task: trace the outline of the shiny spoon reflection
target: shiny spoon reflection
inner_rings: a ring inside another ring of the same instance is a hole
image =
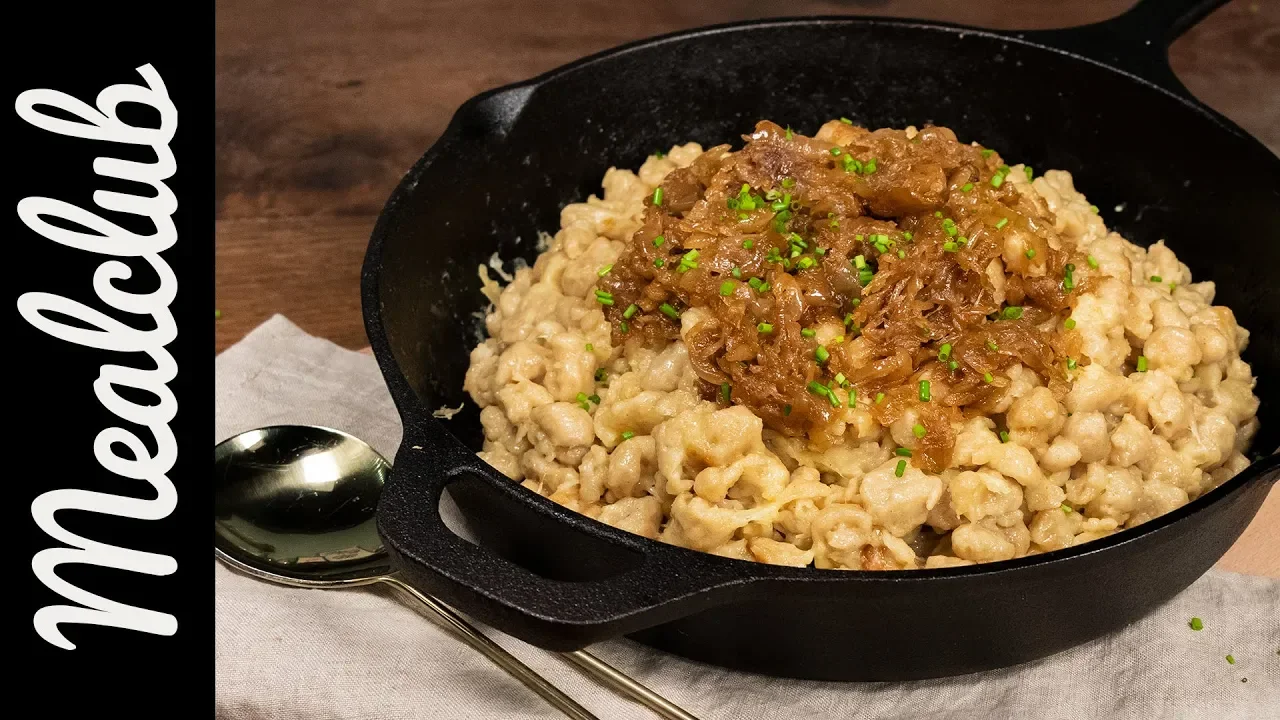
[[[215,557],[232,568],[256,578],[288,586],[311,588],[338,588],[384,583],[407,595],[473,647],[568,716],[580,720],[595,720],[595,716],[479,631],[451,608],[397,579],[376,529],[375,512],[380,494],[391,465],[367,443],[340,431],[314,426],[274,426],[244,432],[215,446]],[[607,685],[670,720],[697,720],[694,716],[589,653],[580,650],[563,655]]]

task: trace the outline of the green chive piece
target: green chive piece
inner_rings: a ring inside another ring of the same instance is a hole
[[[949,370],[953,372],[959,368],[959,364],[958,361],[952,360],[947,363],[947,365]]]
[[[826,255],[828,249],[821,247],[815,248],[815,254],[821,257]]]
[[[754,248],[754,243],[752,239],[748,239],[743,241],[742,246],[745,249],[750,250]]]
[[[1001,187],[1004,181],[1004,176],[1001,174],[996,174],[991,178],[990,183],[992,187],[997,188]]]
[[[638,305],[634,304],[630,304],[624,311],[623,316],[626,319],[631,319],[639,310]]]
[[[1203,624],[1201,618],[1197,617],[1194,617],[1190,619],[1189,625],[1192,630],[1197,631],[1201,631],[1203,628]]]
[[[731,272],[732,277],[736,279],[741,279],[741,271],[739,267],[734,267]]]
[[[598,395],[594,394],[590,396],[589,395],[588,400],[597,405],[599,405],[602,399]]]
[[[935,217],[940,218],[943,216],[941,211],[935,211],[934,214]]]
[[[926,429],[921,423],[917,423],[913,425],[912,431],[914,436],[918,439],[924,438],[927,433]]]
[[[804,256],[806,257],[801,257],[797,263],[797,268],[801,270],[812,268],[818,263],[812,257]]]
[[[691,249],[684,254],[677,269],[677,273],[684,273],[690,270],[698,267],[697,260],[700,254],[699,250],[695,249]]]
[[[859,269],[865,268],[866,266],[865,257],[862,255],[857,255],[853,260],[854,266]]]
[[[859,282],[861,286],[866,287],[872,281],[874,274],[870,268],[864,268],[859,271]]]
[[[1030,166],[1024,166],[1024,172],[1026,176],[1028,181],[1033,181],[1033,168]]]
[[[842,152],[841,148],[837,147],[832,147],[829,152],[833,156],[841,156]]]
[[[636,436],[633,431],[628,430],[621,433],[622,440],[628,440]]]
[[[726,382],[721,384],[720,389],[720,393],[723,400],[726,404],[731,402],[731,395],[732,389],[730,384]]]
[[[847,380],[843,373],[839,373],[835,376],[834,380],[836,384],[843,387],[847,382]]]
[[[1099,210],[1098,206],[1094,205],[1090,205],[1090,211],[1094,214],[1098,214]]]
[[[945,362],[949,360],[952,352],[952,345],[949,343],[944,343],[941,347],[938,354],[939,360]]]
[[[948,252],[953,253],[958,252],[958,246],[956,242],[948,241],[943,243],[943,248],[944,252]]]
[[[956,223],[950,218],[944,218],[942,225],[943,229],[948,235],[953,237],[957,235],[958,231]]]
[[[784,405],[783,412],[784,416],[789,416],[792,411],[792,406],[789,404]]]
[[[1136,369],[1137,372],[1146,372],[1148,369],[1148,361],[1146,357],[1141,355],[1137,358]]]
[[[586,343],[585,348],[587,352],[593,352],[594,350],[594,345],[591,343]]]
[[[607,370],[604,368],[598,368],[595,373],[594,378],[596,382],[604,382],[607,378]]]
[[[1063,503],[1060,507],[1064,514],[1069,515],[1074,511],[1068,504]]]
[[[899,249],[897,252],[897,257],[900,259],[904,259],[906,254],[904,250]]]
[[[820,396],[826,396],[830,391],[827,387],[815,380],[808,383],[808,390],[813,394]]]
[[[902,459],[897,462],[895,469],[895,476],[900,478],[904,475],[907,463],[906,459]]]
[[[986,346],[990,351],[995,352],[999,350],[998,345],[994,341],[988,340]]]
[[[789,177],[785,177],[781,180],[781,184],[783,188],[793,188],[796,182],[794,178]]]
[[[773,325],[768,323],[761,322],[757,325],[757,329],[759,333],[765,334],[769,334],[773,332]]]
[[[961,187],[961,191],[965,193],[970,192],[974,187],[972,182],[967,182]]]
[[[994,380],[993,375],[989,372],[984,372],[983,376],[984,382],[988,384],[992,384]]]
[[[1070,330],[1074,329],[1076,326],[1076,321],[1072,318],[1067,318],[1064,322],[1065,329]]]
[[[666,154],[663,150],[658,150],[653,153],[655,158],[661,159],[665,158]]]
[[[661,247],[665,241],[664,235],[657,235],[653,240],[653,245],[656,247]]]
[[[659,310],[664,314],[674,319],[679,320],[680,314],[673,306],[668,303],[663,303],[659,306]]]
[[[875,397],[874,400],[875,403],[878,404],[882,403],[885,398],[885,394],[882,392],[878,392]]]
[[[999,229],[1003,228],[1008,222],[1008,217],[1003,217],[997,222],[995,228]]]
[[[841,117],[839,121],[845,124],[852,125],[853,121],[850,119],[846,117]]]
[[[793,139],[794,135],[792,128],[788,126],[785,133],[785,138],[789,141]]]
[[[981,157],[985,159],[990,157],[995,151],[991,149],[983,149],[981,152]]]
[[[665,264],[665,260],[662,258],[656,258],[654,261],[654,266],[657,268],[662,268]]]
[[[1078,363],[1076,359],[1068,357],[1067,362],[1067,368],[1070,370],[1074,370],[1078,367]]]
[[[1150,282],[1159,283],[1163,282],[1162,277],[1157,275],[1153,275],[1149,277]]]
[[[1091,255],[1087,256],[1087,261],[1090,267],[1096,269],[1099,267],[1099,263],[1095,257]]]
[[[1036,252],[1034,248],[1028,248],[1025,253],[1025,256],[1029,259],[1034,259],[1036,255]]]
[[[661,187],[659,187],[654,190],[652,197],[652,204],[655,206],[661,206],[663,198],[663,191]]]
[[[731,281],[724,281],[720,287],[720,296],[728,296],[732,295],[735,287],[735,283]]]
[[[817,334],[814,330],[809,328],[805,328],[801,330],[801,335],[806,338],[812,338]]]
[[[1001,317],[1004,319],[1011,320],[1020,318],[1023,313],[1023,308],[1020,306],[1006,306],[1001,312]]]
[[[215,320],[220,319],[222,315],[220,310],[219,309],[215,309]]]
[[[609,273],[612,269],[614,265],[610,264],[599,269],[597,273],[598,277],[603,277]]]
[[[614,303],[613,296],[607,292],[597,290],[595,294],[597,302],[611,307]]]
[[[922,402],[928,402],[931,400],[930,381],[926,380],[921,380],[919,383],[919,397]]]
[[[624,333],[624,334],[629,332],[629,324],[624,320],[619,323],[620,332]]]
[[[1000,431],[999,436],[1001,443],[1008,443],[1010,439],[1009,433],[1006,431]]]
[[[815,358],[819,364],[825,363],[829,358],[829,353],[825,346],[821,345],[818,345],[815,351]]]
[[[873,174],[877,171],[877,158],[872,158],[864,164],[863,172],[868,175]]]
[[[759,290],[763,284],[763,281],[757,277],[753,277],[748,280],[748,285],[754,289]]]
[[[1229,664],[1234,665],[1236,661],[1233,655],[1229,654],[1224,657]]]

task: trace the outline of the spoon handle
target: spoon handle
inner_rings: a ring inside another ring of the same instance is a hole
[[[649,688],[591,654],[581,650],[563,654],[565,657],[583,669],[589,674],[609,687],[647,707],[666,720],[698,720],[698,718],[655,692]]]
[[[399,589],[415,599],[433,614],[448,625],[470,645],[573,720],[600,720],[537,673],[479,631],[450,608],[437,600],[422,593],[393,577],[381,577],[381,581]]]

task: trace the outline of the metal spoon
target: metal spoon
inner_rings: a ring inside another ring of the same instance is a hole
[[[474,648],[574,720],[597,720],[595,716],[471,625],[451,608],[397,579],[376,530],[375,514],[378,498],[391,465],[369,445],[355,437],[333,429],[310,426],[273,426],[245,432],[215,446],[215,556],[233,569],[276,584],[309,588],[338,588],[384,583],[406,593]],[[580,650],[563,655],[607,685],[670,720],[697,720],[694,716],[589,653]]]

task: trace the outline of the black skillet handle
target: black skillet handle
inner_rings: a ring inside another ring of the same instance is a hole
[[[516,507],[525,520],[553,520],[561,527],[594,523],[502,477],[459,442],[434,419],[409,417],[378,511],[378,529],[402,580],[509,635],[546,649],[564,651],[580,649],[596,641],[627,634],[742,597],[744,588],[754,584],[750,574],[725,558],[655,543],[601,524],[590,534],[631,550],[636,562],[605,579],[573,582],[544,578],[482,547],[462,539],[444,524],[439,508],[442,492],[455,481],[486,483],[486,489],[502,494],[503,505]]]
[[[1118,68],[1185,98],[1193,97],[1175,75],[1168,61],[1168,49],[1175,40],[1213,11],[1225,4],[1228,0],[1140,0],[1134,6],[1120,15],[1102,22],[1073,28],[1019,33],[1027,39]]]

